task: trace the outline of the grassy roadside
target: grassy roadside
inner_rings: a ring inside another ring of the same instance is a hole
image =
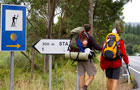
[[[34,77],[31,81],[30,78],[30,73],[24,73],[17,70],[16,70],[15,74],[15,78],[14,82],[15,86],[14,85],[15,89],[13,90],[47,90],[48,86],[48,74],[47,74],[39,73],[41,74],[36,73],[35,72]],[[53,71],[52,80],[52,90],[76,90],[76,69],[74,70],[72,70],[68,68],[67,69],[65,65],[65,69],[58,69],[57,71]],[[89,88],[89,90],[100,90],[102,87],[102,90],[105,90],[106,81],[105,83],[105,77],[102,71],[98,70],[97,74],[95,78],[95,79],[92,84]],[[0,90],[8,90],[9,88],[9,72],[7,72],[7,75],[4,75],[3,80],[0,80]],[[97,68],[99,67],[96,64]],[[69,66],[72,68],[74,67]],[[19,73],[16,73],[17,72]]]
[[[34,72],[34,77],[31,81],[30,76],[30,71],[28,69],[28,65],[25,64],[28,64],[26,60],[22,60],[24,59],[26,59],[19,54],[17,55],[16,55],[15,59],[19,59],[14,61],[16,61],[15,64],[17,64],[15,68],[14,73],[14,90],[48,90],[48,84],[49,80],[48,78],[48,74],[43,73],[42,71],[36,70]],[[53,68],[52,75],[52,90],[76,90],[76,65],[72,66],[71,65],[72,61],[71,63],[70,59],[67,63],[60,67],[59,67],[56,62]],[[9,90],[10,70],[9,72],[9,68],[10,69],[8,65],[6,65],[6,61],[4,61],[2,60],[7,60],[8,63],[9,61],[9,55],[5,56],[6,52],[5,54],[0,54],[1,59],[0,60],[0,90]],[[92,83],[88,88],[88,90],[106,90],[106,78],[104,73],[101,69],[99,65],[99,55],[96,59],[96,64],[95,64],[98,71],[93,82]],[[21,62],[23,68],[19,68],[21,65],[18,65],[18,63],[20,64],[20,62]],[[60,62],[62,62],[61,59]],[[24,70],[25,69],[27,70]]]

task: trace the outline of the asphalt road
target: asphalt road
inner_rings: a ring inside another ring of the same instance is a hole
[[[136,80],[138,87],[138,88],[134,90],[140,90],[140,56],[129,56],[129,60],[130,64],[129,62],[130,66],[130,70],[131,74],[135,75],[134,76],[135,81]]]

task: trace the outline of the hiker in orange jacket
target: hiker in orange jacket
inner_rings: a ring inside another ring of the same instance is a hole
[[[120,68],[122,64],[121,58],[119,58],[116,60],[112,61],[108,60],[103,56],[103,52],[102,52],[100,60],[101,60],[100,63],[100,68],[101,66],[102,70],[105,70],[105,72],[107,79],[107,89],[110,90],[116,90],[117,88],[119,78],[120,74]],[[120,42],[118,46],[118,50],[120,50],[122,57],[125,63],[128,64],[129,63],[128,56],[126,54],[125,50],[124,41],[121,39],[119,39]],[[112,33],[117,33],[118,34],[122,33],[122,29],[121,31],[117,26],[115,29],[113,29]]]

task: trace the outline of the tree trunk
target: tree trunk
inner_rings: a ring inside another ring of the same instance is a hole
[[[52,28],[53,30],[53,24],[54,14],[56,5],[56,1],[58,0],[48,0],[48,37],[49,39],[52,38],[52,30],[53,32]]]
[[[31,66],[32,60],[25,52],[21,51],[20,53],[22,54],[26,57],[30,64]],[[38,65],[34,64],[34,68],[36,69],[40,69],[40,67]]]
[[[31,54],[32,52],[32,57],[31,70],[31,79],[33,79],[34,66],[35,55],[35,51],[32,47]],[[35,26],[34,31],[34,36],[33,40],[35,43],[37,39],[36,38],[37,31],[36,33],[37,29],[36,31],[37,28]]]
[[[49,71],[49,57],[50,56],[46,55],[44,57],[44,71],[45,73]]]
[[[53,34],[52,35],[53,31],[53,22],[55,9],[57,0],[48,0],[48,31],[47,29],[48,32],[46,36],[48,39],[51,39]],[[48,55],[45,55],[44,58],[44,72],[47,72],[48,71],[49,61]]]
[[[61,37],[61,32],[63,21],[63,13],[62,11],[61,15],[59,28],[59,33],[58,34],[60,40]]]
[[[31,68],[31,79],[33,79],[34,66],[35,53],[35,50],[33,48],[31,52],[32,53],[32,57]]]
[[[22,50],[21,53],[22,54],[26,57],[30,64],[31,64],[32,60],[31,59],[27,54],[26,56],[26,52],[25,54]]]
[[[90,4],[90,7],[89,12],[90,10],[89,17],[89,23],[91,24],[92,36],[93,34],[93,13],[94,9],[93,4],[94,6],[94,1],[93,0],[89,0]]]

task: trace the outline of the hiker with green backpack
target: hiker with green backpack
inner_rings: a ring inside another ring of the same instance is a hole
[[[117,88],[119,78],[120,74],[120,68],[122,64],[121,58],[122,59],[123,57],[124,62],[128,65],[129,62],[128,57],[126,54],[125,49],[124,42],[121,38],[120,40],[119,34],[122,33],[122,30],[119,29],[121,28],[115,27],[112,32],[113,33],[109,33],[106,37],[105,43],[104,43],[102,52],[101,57],[100,65],[103,70],[105,70],[105,72],[107,79],[107,90],[116,90]]]
[[[67,55],[72,59],[76,61],[78,61],[78,72],[80,76],[79,83],[79,90],[87,90],[87,88],[91,83],[93,81],[94,77],[95,76],[97,71],[95,65],[93,63],[93,53],[95,53],[91,50],[95,49],[98,50],[102,50],[102,47],[99,46],[96,42],[96,41],[91,34],[91,25],[89,24],[85,24],[84,27],[80,27],[76,28],[75,29],[71,31],[71,35],[70,46],[68,50],[69,50],[69,53]],[[84,80],[85,76],[85,73],[86,71],[89,77],[86,81]],[[85,55],[84,57],[82,56]]]

